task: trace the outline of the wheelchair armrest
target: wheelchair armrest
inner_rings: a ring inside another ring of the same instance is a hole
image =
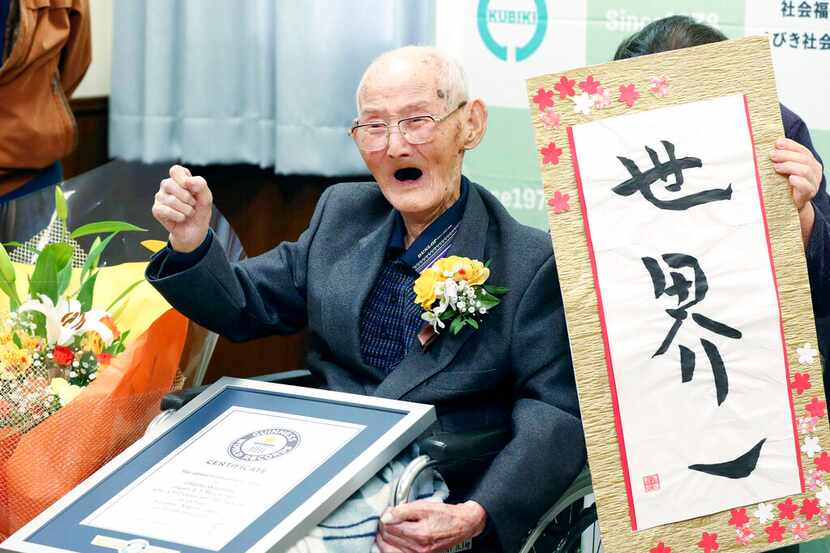
[[[309,371],[305,370],[294,370],[253,377],[249,379],[275,383],[281,383],[307,387],[320,387],[321,381]],[[207,389],[209,385],[203,385],[165,394],[161,401],[161,411],[178,410]]]
[[[458,433],[440,432],[420,438],[418,442],[422,454],[428,455],[440,465],[454,465],[472,460],[490,461],[505,447],[512,437],[512,428],[505,428],[489,429]]]

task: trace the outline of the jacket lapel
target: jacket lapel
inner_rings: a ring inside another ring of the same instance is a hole
[[[360,320],[362,308],[380,270],[394,222],[395,212],[391,210],[379,226],[359,240],[354,248],[344,253],[332,268],[330,287],[331,293],[323,305],[323,311],[332,349],[349,358],[354,366],[361,366],[373,373],[377,371],[363,363],[360,344]]]
[[[413,346],[395,370],[384,379],[375,391],[374,395],[394,399],[399,399],[429,378],[446,368],[461,348],[464,343],[476,330],[466,326],[455,336],[445,328],[426,352],[421,351],[420,343],[415,338]],[[484,261],[485,247],[489,218],[475,184],[470,183],[467,202],[460,226],[453,243],[446,256],[456,255]]]

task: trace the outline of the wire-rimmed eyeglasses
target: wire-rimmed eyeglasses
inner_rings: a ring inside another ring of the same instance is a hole
[[[456,108],[441,117],[437,117],[429,114],[415,116],[402,119],[393,124],[382,121],[377,121],[361,124],[355,123],[349,131],[359,149],[365,152],[372,152],[384,150],[388,146],[390,134],[393,128],[397,127],[398,131],[407,142],[414,145],[429,143],[434,137],[438,124],[450,117],[468,103],[463,100]]]

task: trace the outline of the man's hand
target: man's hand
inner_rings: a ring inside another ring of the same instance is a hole
[[[152,210],[153,215],[169,233],[170,245],[178,252],[187,253],[196,249],[204,240],[208,232],[212,209],[212,195],[204,178],[192,176],[189,170],[175,164],[169,170],[170,177],[161,181]]]
[[[804,246],[808,244],[815,219],[815,215],[811,201],[818,191],[823,173],[823,168],[809,149],[793,140],[784,138],[776,141],[775,148],[770,155],[775,171],[782,175],[787,177],[790,184],[795,205],[798,210]]]
[[[485,529],[486,513],[478,503],[471,501],[456,505],[420,500],[389,509],[383,514],[376,541],[382,553],[424,553],[443,552],[454,546],[478,535]]]

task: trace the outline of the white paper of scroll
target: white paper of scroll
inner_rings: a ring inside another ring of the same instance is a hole
[[[634,529],[644,529],[802,492],[802,483],[775,281],[762,208],[747,112],[743,96],[731,96],[663,108],[574,126],[571,130],[571,148],[578,161],[578,180],[594,266],[616,404],[617,425],[622,431],[622,453]],[[682,168],[680,186],[669,153],[671,149]],[[760,442],[760,451],[754,464],[752,452]],[[704,274],[708,288],[699,286]]]

